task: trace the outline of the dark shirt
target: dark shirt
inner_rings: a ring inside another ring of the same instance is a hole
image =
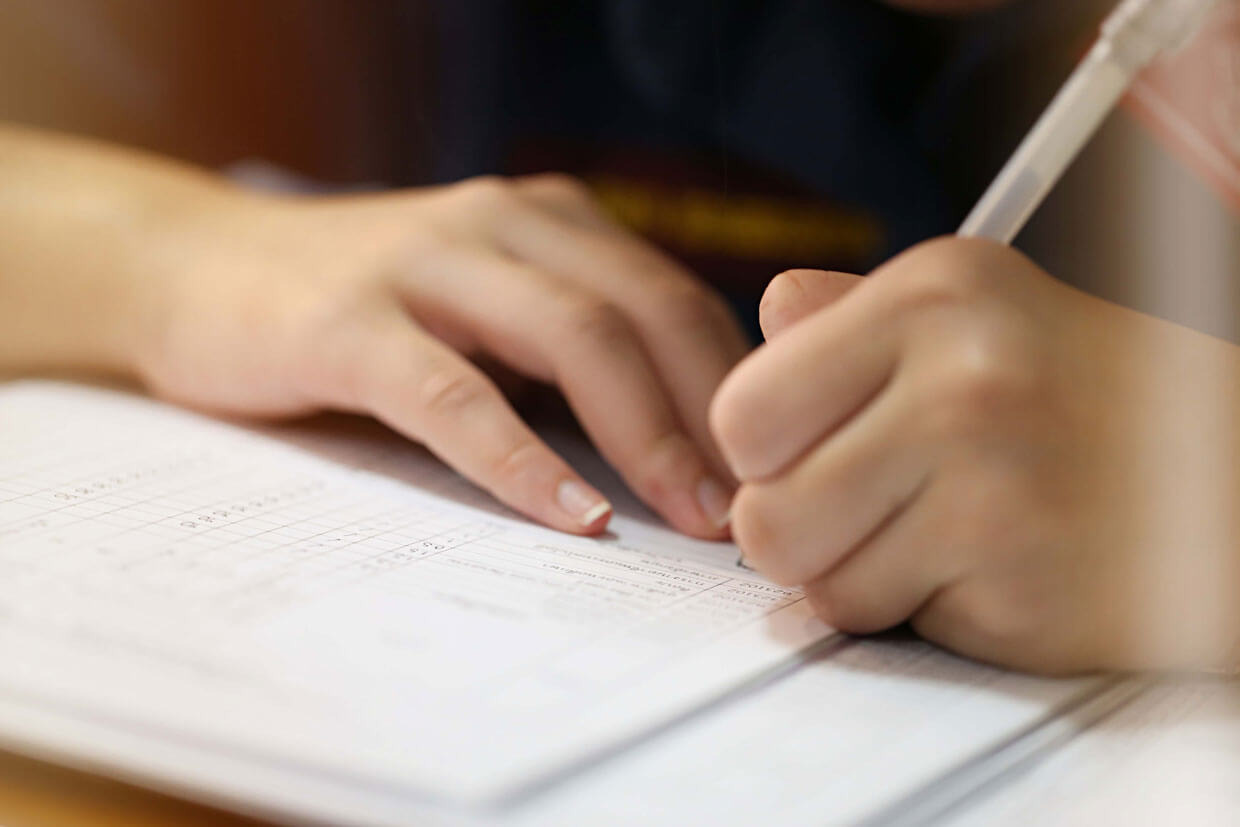
[[[748,308],[772,275],[789,266],[811,266],[862,272],[917,241],[954,230],[1009,145],[990,100],[999,76],[1041,37],[1062,37],[1088,15],[1089,2],[1031,0],[965,19],[914,15],[871,0],[440,0],[419,22],[433,21],[435,91],[412,124],[431,157],[423,173],[432,180],[449,181],[483,173],[518,174],[556,169],[579,175],[625,222],[677,253]],[[976,134],[977,122],[998,134]]]

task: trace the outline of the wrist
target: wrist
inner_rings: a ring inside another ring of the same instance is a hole
[[[221,290],[228,278],[243,278],[262,262],[264,233],[281,216],[284,199],[256,194],[229,185],[216,183],[177,201],[144,228],[143,243],[123,318],[130,323],[112,332],[116,355],[126,371],[147,383],[181,330],[191,324],[197,316],[210,311],[212,293]]]

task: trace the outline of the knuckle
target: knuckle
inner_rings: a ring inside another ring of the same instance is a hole
[[[916,269],[941,271],[957,274],[966,274],[983,273],[988,270],[992,256],[991,243],[948,236],[930,240],[913,248],[908,255],[909,262],[915,262],[920,266]]]
[[[685,480],[693,479],[701,473],[701,461],[693,444],[686,435],[677,430],[669,429],[649,439],[630,456],[627,465],[634,487],[654,500],[663,500],[672,497]]]
[[[512,184],[506,179],[499,176],[481,176],[466,180],[456,185],[456,191],[475,209],[492,210],[501,209],[511,206],[516,200],[516,195]]]
[[[609,343],[620,342],[631,338],[632,334],[628,318],[614,305],[600,297],[584,293],[569,293],[559,297],[561,326],[566,336],[572,339],[588,339]]]
[[[432,371],[419,385],[418,396],[421,409],[429,415],[439,417],[453,417],[486,402],[490,396],[489,390],[484,382],[464,371],[449,367]]]
[[[900,281],[895,302],[897,312],[907,317],[918,317],[930,312],[958,308],[971,300],[971,287],[959,271],[950,269],[933,269],[905,275]]]
[[[930,397],[930,403],[922,408],[927,414],[926,423],[933,433],[941,437],[975,436],[981,431],[1009,421],[1037,401],[1037,382],[1029,371],[1008,361],[1003,355],[983,343],[971,348],[934,379],[932,385],[924,393]]]
[[[424,221],[410,224],[401,241],[396,266],[389,275],[398,278],[402,273],[419,274],[434,271],[446,265],[460,235],[450,228],[435,221]]]
[[[699,329],[717,324],[728,315],[729,311],[721,297],[701,283],[689,278],[666,278],[661,284],[648,291],[653,307],[665,324],[691,329]]]
[[[956,239],[940,239],[919,245],[894,263],[888,276],[897,294],[895,301],[898,309],[907,313],[923,313],[929,310],[955,307],[974,301],[977,295],[987,288],[989,266],[982,252],[976,245]]]
[[[511,447],[496,460],[491,470],[491,479],[516,485],[535,476],[542,465],[545,450],[536,442],[531,440],[521,442]]]
[[[552,172],[538,174],[524,179],[527,186],[551,198],[573,203],[590,202],[593,198],[590,188],[581,179],[565,173]]]
[[[803,300],[810,292],[806,285],[806,280],[822,275],[823,271],[815,271],[803,269],[794,269],[779,273],[768,285],[763,297],[764,301],[779,305],[797,302]]]
[[[786,271],[776,276],[767,287],[762,296],[759,305],[759,313],[762,318],[778,318],[785,314],[790,306],[794,306],[798,298],[803,292],[798,271]]]

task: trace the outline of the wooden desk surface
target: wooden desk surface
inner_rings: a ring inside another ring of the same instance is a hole
[[[98,776],[63,768],[0,751],[0,824],[4,827],[208,827],[260,827],[266,823],[187,802]]]

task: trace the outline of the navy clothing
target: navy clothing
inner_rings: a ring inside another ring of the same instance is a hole
[[[914,15],[871,0],[440,0],[419,22],[433,21],[435,92],[414,125],[430,154],[422,175],[444,182],[482,173],[516,174],[544,170],[564,170],[585,178],[630,221],[749,303],[775,271],[790,265],[863,271],[921,239],[952,231],[1012,143],[970,131],[973,123],[987,123],[987,86],[999,55],[1014,55],[1041,35],[1059,38],[1095,13],[1085,0],[1031,0],[965,19]]]

